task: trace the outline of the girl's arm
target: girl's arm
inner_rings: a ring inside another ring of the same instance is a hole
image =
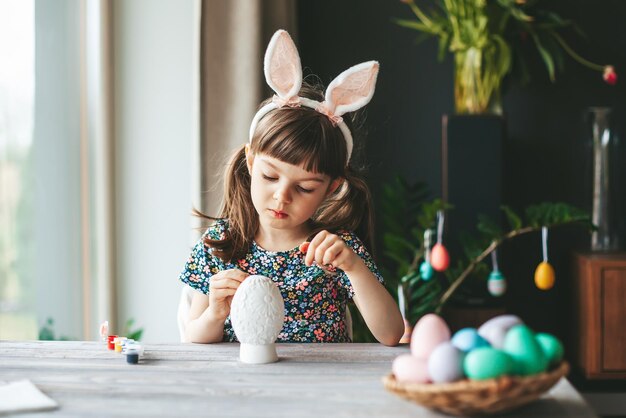
[[[208,343],[221,342],[223,338],[224,323],[229,314],[233,295],[241,283],[248,275],[240,270],[233,269],[222,271],[212,276],[209,287],[209,296],[195,291],[191,304],[189,315],[189,321],[186,328],[186,336],[188,341],[196,343]]]
[[[348,271],[344,270],[348,277],[354,290],[354,301],[365,321],[368,327],[376,339],[381,343],[388,346],[396,346],[404,333],[404,322],[398,307],[393,298],[360,258],[355,254],[357,258],[354,270]]]
[[[404,332],[404,322],[398,307],[391,296],[366,265],[362,259],[338,236],[322,230],[311,241],[306,251],[305,264],[310,266],[314,261],[322,265],[331,265],[344,271],[350,280],[355,294],[354,300],[368,327],[374,336],[380,343],[390,346],[397,345]]]

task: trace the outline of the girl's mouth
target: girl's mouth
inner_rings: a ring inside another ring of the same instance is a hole
[[[273,217],[277,219],[284,219],[289,216],[287,214],[286,212],[280,211],[270,209],[270,213],[271,212]]]

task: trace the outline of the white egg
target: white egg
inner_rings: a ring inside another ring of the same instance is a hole
[[[433,382],[438,383],[446,383],[455,381],[464,378],[463,365],[464,353],[450,342],[445,342],[438,345],[431,354],[428,360],[428,372]]]
[[[240,349],[240,358],[242,362],[256,364],[273,362],[278,360],[274,343],[283,326],[284,318],[284,301],[278,288],[270,278],[258,275],[254,275],[246,278],[240,285],[235,293],[231,305],[231,321],[234,332],[241,344]]]
[[[493,348],[502,349],[505,336],[509,329],[515,325],[523,324],[523,321],[518,317],[514,315],[501,315],[490,319],[481,325],[478,330],[478,334],[490,343]]]

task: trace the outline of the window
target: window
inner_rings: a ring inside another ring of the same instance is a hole
[[[30,173],[33,157],[34,94],[35,84],[34,51],[34,4],[32,0],[7,0],[0,2],[0,277],[0,339],[31,339],[37,337],[37,326],[34,308],[35,302],[32,290],[34,270],[30,261],[34,250],[33,231],[33,179]]]

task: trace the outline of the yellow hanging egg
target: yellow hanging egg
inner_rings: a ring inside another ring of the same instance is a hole
[[[547,262],[545,261],[540,263],[537,267],[535,271],[534,277],[535,283],[538,288],[542,290],[547,290],[551,289],[554,285],[555,279],[555,273],[553,267]]]

